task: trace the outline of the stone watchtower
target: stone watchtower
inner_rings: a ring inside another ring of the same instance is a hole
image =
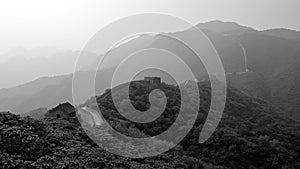
[[[161,78],[159,77],[144,77],[144,81],[150,82],[150,83],[159,85],[161,82]]]

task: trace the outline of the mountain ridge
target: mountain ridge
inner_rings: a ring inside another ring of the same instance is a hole
[[[229,84],[238,89],[245,92],[250,95],[263,98],[286,111],[294,117],[300,118],[300,113],[296,113],[300,110],[300,106],[298,107],[300,100],[297,94],[300,90],[297,84],[300,83],[300,78],[298,65],[300,62],[299,52],[300,54],[300,43],[296,41],[276,36],[265,34],[261,31],[259,31],[233,23],[229,23],[230,26],[223,26],[227,29],[219,29],[221,30],[226,30],[217,32],[207,29],[203,29],[204,33],[212,42],[220,56],[224,66],[227,76],[231,73],[230,77],[235,81],[229,81]],[[121,57],[125,49],[134,50],[139,48],[160,46],[161,45],[167,48],[175,48],[176,44],[169,44],[165,41],[157,37],[150,39],[152,38],[143,37],[144,39],[137,39],[125,43],[118,47],[112,52],[116,58]],[[59,84],[55,90],[59,90],[63,91],[64,88],[71,88],[70,79],[67,85]],[[179,55],[183,56],[188,54],[187,53],[186,49],[176,47]],[[188,30],[180,32],[174,32],[180,34],[189,38],[193,38],[192,34],[188,34]],[[209,24],[229,24],[221,21],[214,21]],[[241,78],[239,74],[244,74],[250,78]],[[104,91],[108,84],[106,84],[101,87]],[[105,79],[106,78],[113,73],[107,73]],[[202,67],[197,67],[196,70],[202,70]],[[38,103],[37,96],[34,100]],[[245,65],[245,59],[247,59],[247,65]],[[99,83],[101,83],[101,77],[99,77]],[[194,68],[198,65],[192,64]],[[192,63],[193,63],[193,60],[187,60]],[[2,91],[4,90],[0,90],[0,98]],[[56,96],[52,96],[54,101]],[[142,40],[142,44],[138,43]],[[250,73],[245,69],[249,69]],[[41,95],[45,96],[48,94],[43,94]],[[83,97],[81,101],[85,101]],[[208,24],[207,28],[211,26]],[[25,99],[30,100],[30,98]]]

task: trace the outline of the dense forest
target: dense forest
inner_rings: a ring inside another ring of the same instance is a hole
[[[251,97],[230,87],[228,89],[225,109],[222,119],[213,135],[205,142],[201,144],[198,143],[199,134],[205,122],[210,103],[210,86],[208,82],[198,82],[201,102],[196,121],[188,135],[174,148],[158,156],[135,159],[127,158],[115,155],[100,148],[88,135],[79,123],[69,121],[65,119],[56,119],[50,118],[39,120],[35,120],[28,117],[22,117],[6,112],[0,113],[0,167],[5,168],[129,168],[300,168],[300,123],[287,117],[285,113],[260,99]],[[147,137],[159,134],[170,127],[177,117],[180,106],[180,95],[178,87],[162,83],[156,86],[150,86],[146,83],[136,82],[130,84],[129,99],[136,109],[144,111],[150,107],[148,96],[151,91],[157,88],[163,91],[167,98],[166,109],[155,121],[143,124],[127,120],[116,110],[111,97],[111,90],[107,90],[103,95],[96,97],[97,105],[100,109],[103,116],[114,129],[126,135],[133,137]],[[105,132],[107,141],[112,146],[121,142],[117,142],[110,129],[101,131]],[[166,146],[171,143],[171,138],[156,146]],[[122,104],[123,99],[121,91],[118,92],[119,103]],[[87,101],[84,106],[95,107],[93,102]]]

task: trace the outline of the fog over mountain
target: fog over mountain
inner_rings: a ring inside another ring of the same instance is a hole
[[[255,0],[132,0],[128,1],[114,0],[6,0],[0,1],[0,169],[164,169],[300,169],[300,0]]]
[[[55,76],[60,75],[69,74],[73,72],[77,57],[80,53],[80,51],[76,51],[57,49],[53,47],[38,47],[30,50],[20,47],[12,49],[6,53],[0,54],[0,58],[4,59],[0,63],[0,88],[8,88],[20,85],[34,80],[41,77],[46,76]],[[83,52],[82,54],[89,58],[94,58],[98,57],[94,54],[89,52]]]
[[[227,74],[227,79],[230,85],[242,91],[251,96],[261,98],[271,103],[280,108],[291,116],[300,118],[300,103],[300,73],[299,69],[300,59],[300,42],[290,37],[297,37],[300,32],[283,29],[258,31],[252,28],[243,26],[233,22],[211,21],[213,22],[202,23],[197,25],[208,37],[212,42],[220,56]],[[72,74],[54,77],[45,77],[14,88],[0,90],[0,110],[10,110],[13,112],[27,112],[42,107],[49,108],[63,101],[72,101]],[[149,37],[145,36],[134,39],[115,48],[111,53],[111,57],[120,58],[138,49],[150,47],[162,46],[173,49],[187,62],[193,63],[188,50],[176,45],[176,43],[169,43],[160,37]],[[77,52],[67,52],[57,54],[53,58],[55,61],[48,60],[46,64],[38,61],[32,62],[29,67],[34,73],[34,65],[40,65],[45,69],[40,68],[40,70],[48,70],[54,74],[65,73],[72,70],[75,61],[70,59]],[[109,79],[112,75],[115,64],[105,65],[110,68],[104,71],[104,76],[98,77],[97,94],[103,93],[109,86],[109,84],[100,84],[105,79]],[[91,54],[90,64],[88,62],[79,74],[87,79],[93,78],[94,72],[89,70],[89,65],[96,64],[97,58]],[[196,77],[201,80],[205,73],[204,67],[199,66],[199,64],[190,64],[197,70]],[[179,36],[184,36],[193,39],[193,33],[188,30],[180,32],[173,32]],[[90,96],[82,96],[81,101],[87,100]],[[10,62],[10,66],[16,68],[19,64],[11,64],[15,62]],[[11,70],[8,63],[5,70]],[[17,78],[20,72],[10,78]],[[26,60],[17,61],[26,64]],[[164,62],[163,56],[161,56],[162,62]],[[84,91],[84,82],[82,88]],[[68,58],[71,60],[65,59],[61,58]]]

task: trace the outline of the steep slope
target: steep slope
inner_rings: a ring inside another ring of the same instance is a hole
[[[266,100],[270,100],[271,98],[269,87],[267,85],[264,78],[260,74],[253,72],[249,72],[247,73],[241,73],[239,74],[235,73],[227,74],[227,80],[228,84],[232,87],[237,88],[241,91],[252,96],[252,97],[259,98]]]
[[[197,159],[202,159],[214,165],[232,168],[280,168],[284,167],[291,168],[297,168],[299,165],[299,155],[300,151],[299,138],[299,124],[295,121],[291,119],[283,112],[263,100],[251,97],[233,88],[228,88],[228,95],[224,113],[221,122],[213,135],[209,140],[202,144],[198,144],[198,138],[204,122],[206,118],[210,102],[210,86],[208,82],[198,83],[201,97],[200,108],[196,122],[193,128],[180,144],[182,148],[181,152]],[[114,129],[125,135],[137,138],[156,135],[163,132],[173,123],[175,118],[179,118],[175,112],[179,109],[178,100],[180,100],[176,86],[170,86],[166,84],[162,84],[158,87],[166,93],[169,103],[161,116],[150,123],[137,123],[124,118],[124,115],[117,111],[110,96],[113,93],[109,90],[102,95],[97,97],[97,105],[93,102],[88,102],[82,106],[94,108],[98,105],[103,116]],[[103,145],[109,144],[111,149],[121,147],[122,152],[131,153],[138,151],[137,149],[131,150],[130,140],[118,137],[105,124],[95,130],[91,129],[90,131],[96,131],[94,139]],[[139,110],[148,107],[147,93],[144,89],[149,87],[147,83],[137,82],[131,83],[131,103]],[[118,95],[118,105],[127,101],[123,94],[122,89],[115,90]],[[171,143],[172,139],[165,139],[164,142]],[[159,96],[155,98],[159,100]]]
[[[272,168],[299,168],[300,148],[300,140],[299,132],[300,126],[279,112],[274,107],[263,101],[258,99],[254,99],[235,90],[229,89],[225,113],[219,126],[212,137],[206,142],[202,144],[198,144],[198,138],[206,113],[206,103],[202,102],[203,107],[199,110],[199,116],[197,122],[190,133],[186,137],[177,147],[159,156],[140,159],[134,159],[117,156],[98,147],[87,135],[79,125],[63,120],[55,119],[35,120],[18,116],[10,113],[0,113],[0,165],[6,168],[70,168],[74,167],[89,168],[100,168],[108,169],[113,167],[124,168],[181,168],[185,169],[196,168],[240,168],[242,169],[253,168],[267,169]],[[122,124],[123,128],[122,133],[127,132],[130,134],[140,134],[137,126],[132,126],[117,118],[115,118],[119,123],[112,125],[116,127]],[[209,99],[210,92],[208,83],[199,84],[204,101]],[[104,131],[103,134],[112,147],[120,145],[114,137],[110,135],[110,131]],[[115,110],[107,105],[108,110]],[[150,131],[150,127],[144,130]],[[157,125],[152,128],[156,130]],[[101,98],[98,103],[102,103]],[[112,117],[117,117],[113,113]]]
[[[297,86],[299,79],[300,72],[298,68],[300,61],[300,43],[296,41],[280,37],[282,35],[272,36],[256,30],[233,23],[229,23],[217,21],[213,21],[205,24],[198,25],[213,43],[223,63],[226,72],[229,73],[243,72],[247,74],[240,76],[237,73],[235,77],[232,73],[229,78],[229,84],[253,96],[260,97],[285,110],[295,117],[300,117],[298,112],[300,111],[299,107],[300,97],[298,96],[299,90]],[[149,47],[162,47],[165,49],[172,49],[175,53],[189,64],[193,70],[197,70],[195,73],[197,78],[201,79],[202,74],[205,70],[202,64],[195,61],[187,49],[160,37],[148,37]],[[139,48],[129,48],[129,46],[137,46],[134,41],[122,44],[122,48],[113,49],[119,53],[123,53],[123,49],[130,49],[126,52],[133,51]],[[176,36],[183,36],[192,40],[195,36],[187,29],[186,31],[176,32]],[[251,70],[250,74],[246,72],[246,68]]]
[[[294,117],[300,117],[300,103],[299,90],[300,72],[299,68],[300,60],[300,42],[286,38],[281,38],[281,34],[275,35],[269,34],[264,31],[257,31],[251,28],[242,26],[235,23],[230,23],[218,21],[211,22],[198,25],[208,37],[215,47],[223,63],[225,70],[228,75],[229,84],[241,90],[250,95],[262,98],[285,110]],[[0,90],[0,110],[14,110],[18,112],[26,112],[41,107],[45,107],[56,104],[61,101],[71,101],[71,77],[64,81],[65,76],[63,79],[45,82],[45,85],[24,87]],[[200,62],[195,60],[195,56],[186,48],[179,45],[175,42],[168,41],[164,38],[156,36],[142,36],[129,41],[115,48],[110,52],[109,57],[114,61],[104,64],[110,70],[96,78],[97,85],[96,93],[102,93],[109,84],[101,84],[110,78],[117,63],[125,56],[139,49],[155,47],[162,47],[166,49],[172,49],[180,57],[189,64],[194,71],[197,78],[203,80],[202,76],[207,76],[204,67]],[[193,32],[188,30],[180,32],[175,32],[174,34],[185,37],[193,41]],[[181,69],[174,69],[177,74],[184,79]],[[88,73],[84,79],[89,79],[93,78],[93,73]],[[79,101],[83,102],[91,96],[82,96]],[[161,62],[168,62],[162,55],[161,56]],[[251,71],[246,73],[246,66]],[[88,66],[83,68],[88,71]],[[127,70],[130,71],[130,64]],[[202,44],[197,44],[200,48]],[[82,82],[83,88],[85,84]],[[96,65],[96,62],[91,63]],[[46,97],[48,99],[41,99]]]
[[[21,114],[22,117],[24,117],[28,116],[32,118],[37,120],[41,120],[41,119],[45,118],[45,114],[49,111],[48,110],[47,108],[37,108],[39,109],[32,110],[32,111]]]
[[[269,36],[263,36],[259,34],[244,34],[241,42],[246,49],[247,53],[248,61],[248,66],[250,70],[261,75],[263,79],[263,81],[261,85],[265,86],[265,91],[269,91],[269,97],[267,100],[288,112],[295,117],[299,117],[299,110],[300,97],[296,94],[299,93],[299,82],[300,72],[299,68],[300,58],[299,56],[300,52],[300,43],[280,38]],[[244,86],[235,86],[239,88]]]
[[[51,108],[60,103],[65,102],[73,103],[72,90],[72,82],[73,74],[68,75],[53,77],[46,77],[40,78],[35,81],[17,87],[6,89],[1,89],[0,94],[0,111],[10,111],[13,113],[20,113],[20,114],[34,110],[42,107],[47,108]],[[82,103],[92,96],[90,95],[86,95],[86,90],[90,84],[85,82],[91,82],[95,77],[95,71],[82,71],[76,73],[76,76],[79,76],[80,81],[77,82],[78,86],[77,90],[81,93],[77,99]],[[113,74],[112,69],[104,69],[102,75],[104,76],[96,76],[96,86],[95,90],[91,89],[90,94],[95,92],[99,94],[104,92],[105,89],[109,87],[110,84],[104,83],[109,81]]]

